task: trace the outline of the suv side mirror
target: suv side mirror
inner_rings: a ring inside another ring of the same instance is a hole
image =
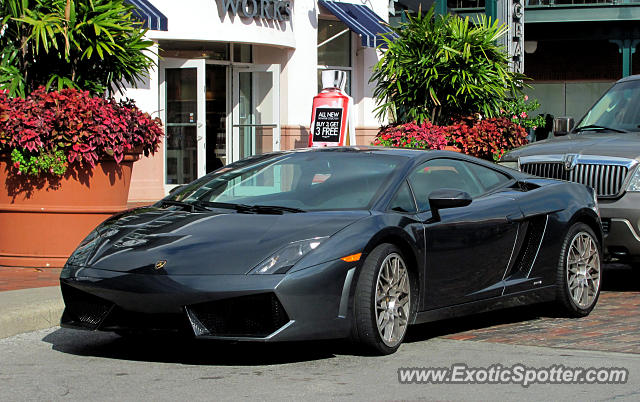
[[[575,123],[573,117],[555,117],[553,123],[553,132],[554,136],[562,136],[566,135],[574,129]]]
[[[432,212],[433,219],[437,220],[441,219],[438,212],[441,209],[462,207],[467,206],[472,203],[472,197],[466,192],[460,190],[443,188],[443,189],[436,190],[430,193],[428,198],[430,207]]]

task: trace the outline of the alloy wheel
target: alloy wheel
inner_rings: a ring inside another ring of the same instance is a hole
[[[574,303],[581,308],[588,308],[593,304],[598,294],[600,286],[600,257],[596,241],[593,238],[589,233],[583,231],[576,234],[571,241],[566,263],[567,271],[567,283],[570,295]]]
[[[410,310],[410,286],[409,275],[405,264],[400,255],[396,253],[391,253],[384,260],[379,271],[376,283],[375,312],[378,331],[383,342],[390,347],[394,347],[402,341],[407,328]]]

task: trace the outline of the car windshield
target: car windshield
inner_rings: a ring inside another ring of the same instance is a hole
[[[637,131],[640,124],[640,80],[634,80],[619,83],[613,86],[589,111],[573,131],[577,132],[616,132]]]
[[[267,155],[237,162],[202,178],[171,195],[167,200],[208,207],[233,208],[246,210],[250,207],[254,207],[253,212],[267,211],[262,206],[268,206],[270,211],[278,207],[285,207],[284,211],[296,212],[318,210],[367,209],[393,173],[407,158],[403,156],[375,154],[368,152],[340,151],[317,151]]]

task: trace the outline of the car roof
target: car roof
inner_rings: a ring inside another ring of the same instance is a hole
[[[630,81],[640,80],[640,75],[630,75],[632,76],[625,77],[615,82],[618,83]]]
[[[349,152],[368,153],[380,155],[388,155],[403,156],[412,159],[421,159],[427,155],[431,157],[436,156],[445,156],[454,154],[458,154],[451,151],[429,150],[421,149],[399,148],[372,146],[338,146],[334,147],[321,147],[297,149],[286,151],[287,153],[318,152]]]

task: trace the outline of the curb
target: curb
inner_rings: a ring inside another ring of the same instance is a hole
[[[53,327],[59,325],[64,306],[59,286],[7,291],[0,292],[0,339],[6,338],[19,334]]]

